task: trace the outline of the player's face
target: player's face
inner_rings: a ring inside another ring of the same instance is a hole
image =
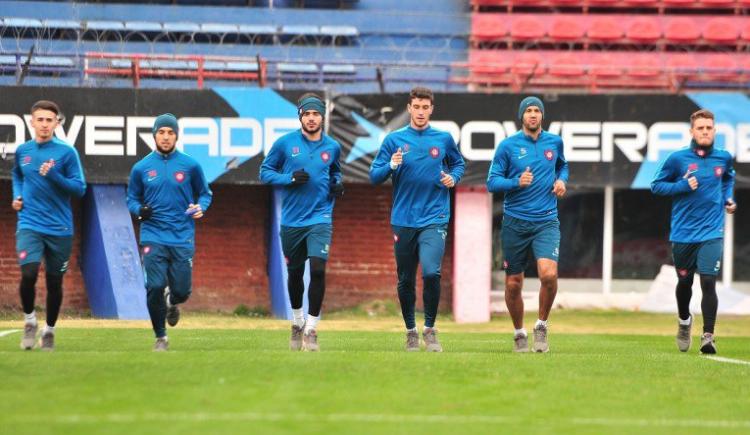
[[[159,152],[166,154],[170,153],[174,150],[177,140],[177,136],[173,129],[169,127],[161,127],[157,132],[155,136],[156,146]]]
[[[523,114],[523,125],[525,129],[531,132],[535,132],[540,129],[543,116],[541,110],[536,106],[529,106]]]
[[[316,134],[321,131],[322,127],[323,117],[321,113],[315,110],[306,110],[302,115],[301,122],[303,130],[307,133],[311,135]]]
[[[57,127],[59,123],[58,116],[53,111],[42,109],[38,109],[32,113],[32,118],[31,123],[35,133],[35,140],[38,142],[45,142],[53,138],[55,128]]]
[[[691,130],[692,137],[699,146],[710,146],[714,143],[715,131],[714,122],[712,119],[702,118],[697,118],[693,123]]]
[[[415,98],[407,105],[408,112],[410,113],[411,123],[412,127],[419,129],[425,128],[429,122],[432,112],[433,114],[434,107],[432,103],[429,99]]]

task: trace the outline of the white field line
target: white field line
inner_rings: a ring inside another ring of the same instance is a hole
[[[743,365],[750,365],[750,361],[729,358],[717,356],[706,356],[705,358],[713,360],[719,362],[729,363]]]
[[[54,416],[49,418],[39,418],[39,416],[15,416],[8,419],[20,423],[36,422],[73,424],[110,423],[132,423],[174,421],[181,422],[208,422],[223,421],[240,422],[244,421],[257,422],[282,422],[295,421],[314,422],[383,423],[464,424],[524,423],[525,419],[513,416],[481,415],[442,415],[438,414],[428,415],[374,414],[292,414],[256,412],[222,413],[197,412],[199,413],[118,413],[97,415],[89,414],[75,414]],[[567,418],[547,422],[553,424],[580,426],[640,427],[720,428],[750,428],[750,420],[653,419],[607,418]]]
[[[0,331],[0,337],[4,337],[5,336],[10,335],[17,332],[21,332],[21,330],[19,329],[14,329],[10,330]]]

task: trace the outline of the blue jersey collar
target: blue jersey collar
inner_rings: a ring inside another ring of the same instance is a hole
[[[407,125],[407,130],[415,134],[420,135],[424,134],[431,130],[432,128],[430,124],[427,125],[425,129],[420,130],[413,128],[410,123],[408,124]]]
[[[690,142],[690,147],[695,154],[700,157],[704,158],[712,154],[714,148],[713,144],[707,147],[704,147],[697,144],[694,139]]]

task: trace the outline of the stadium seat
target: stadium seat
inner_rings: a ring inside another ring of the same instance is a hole
[[[740,36],[742,40],[743,41],[747,43],[750,42],[750,21],[747,21],[742,27]]]
[[[663,69],[658,57],[658,54],[652,53],[644,53],[632,57],[627,68],[627,73],[629,76],[641,79],[648,79],[656,77],[660,75]]]
[[[566,77],[578,77],[586,75],[586,68],[582,63],[579,56],[569,53],[565,53],[553,57],[548,66],[548,73],[553,76]]]
[[[73,20],[51,19],[45,19],[42,23],[44,27],[49,29],[70,30],[81,30],[82,26],[80,21]]]
[[[505,15],[489,13],[472,14],[472,25],[471,36],[473,40],[477,42],[486,41],[497,41],[502,39],[508,34],[507,21],[503,19]]]
[[[162,23],[158,22],[138,21],[127,21],[124,25],[126,30],[132,31],[143,32],[160,32],[164,29]]]
[[[510,66],[511,62],[504,52],[497,50],[471,50],[469,56],[469,66],[472,72],[476,74],[502,74],[507,72]]]
[[[623,75],[623,68],[619,63],[615,61],[614,57],[609,54],[604,54],[598,55],[598,54],[589,58],[589,65],[590,63],[589,73],[597,77],[604,78],[617,78]]]
[[[510,34],[512,39],[515,40],[527,41],[540,39],[544,37],[545,33],[545,27],[543,22],[538,18],[530,16],[524,16],[514,20],[511,25]]]
[[[594,42],[613,42],[621,39],[623,35],[623,31],[620,22],[614,18],[609,16],[604,17],[594,17],[586,33],[588,39]]]
[[[738,42],[739,30],[733,20],[728,18],[711,18],[705,25],[702,33],[704,39],[708,42],[722,44],[734,44]]]
[[[694,55],[687,53],[677,53],[669,56],[667,60],[666,67],[667,71],[670,75],[679,79],[690,79],[698,75],[699,62]]]
[[[655,7],[659,4],[659,0],[625,0],[624,3],[632,5],[636,7]]]
[[[540,76],[544,74],[546,69],[542,56],[536,53],[530,52],[524,52],[513,59],[510,69],[512,74],[525,78],[531,76]]]
[[[638,16],[631,21],[626,32],[626,36],[629,40],[641,43],[655,43],[663,36],[659,22],[654,18],[646,16]]]
[[[701,34],[698,25],[694,19],[686,17],[677,17],[669,20],[666,25],[664,33],[665,39],[669,42],[684,44],[697,43],[700,39]]]
[[[548,32],[548,36],[554,41],[564,42],[577,41],[582,41],[585,35],[585,31],[579,19],[571,17],[561,16],[556,16],[553,19]]]
[[[670,7],[677,8],[683,8],[687,6],[692,6],[697,1],[701,1],[699,0],[662,0],[663,5],[668,8]]]
[[[733,6],[735,2],[735,0],[699,0],[699,2],[707,7],[728,6]]]
[[[706,62],[700,67],[706,80],[713,81],[718,81],[735,79],[740,76],[740,68],[735,60],[735,56],[726,54],[716,54],[711,56],[710,62]]]

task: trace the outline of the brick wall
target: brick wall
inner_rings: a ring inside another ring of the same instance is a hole
[[[240,304],[270,308],[267,273],[267,230],[269,223],[270,190],[263,186],[241,186],[213,185],[214,201],[210,210],[197,226],[193,295],[185,309],[230,311]],[[389,225],[391,198],[391,186],[350,185],[344,197],[338,201],[334,214],[334,233],[327,277],[327,292],[324,308],[331,309],[354,306],[365,301],[381,299],[397,302],[395,264],[393,256],[392,232]],[[11,185],[9,181],[0,181],[0,229],[2,233],[0,244],[0,307],[19,307],[18,289],[19,271],[16,261],[14,244],[15,214],[11,208]],[[84,310],[88,308],[78,260],[81,230],[77,227],[70,272],[66,275],[64,309]],[[441,311],[450,309],[452,280],[452,241],[449,235],[443,267]],[[418,306],[421,306],[421,280],[418,279]],[[44,291],[39,291],[38,305],[43,304]],[[76,204],[76,225],[80,223]],[[43,276],[37,288],[43,289]]]

